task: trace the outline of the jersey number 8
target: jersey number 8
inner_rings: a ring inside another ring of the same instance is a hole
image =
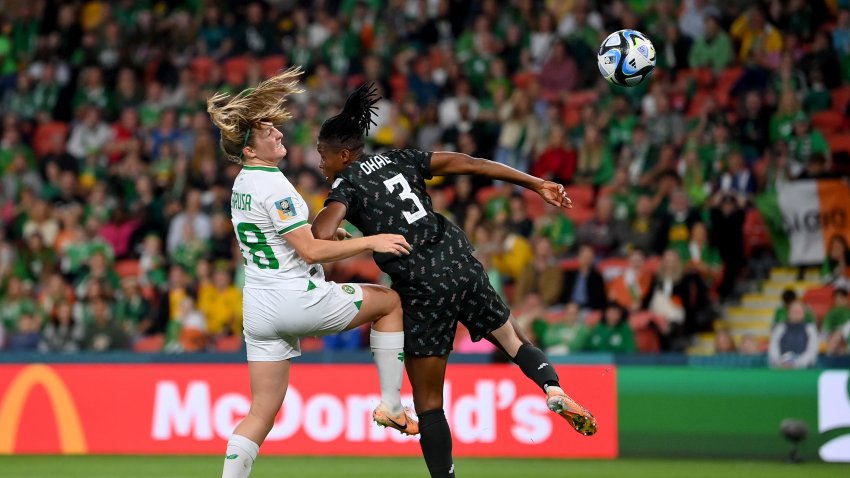
[[[401,185],[402,190],[399,196],[403,199],[408,199],[414,202],[416,210],[412,212],[403,211],[403,214],[408,223],[411,224],[427,215],[427,214],[420,200],[412,191],[407,181],[402,174],[397,174],[397,175],[385,181],[384,184],[391,194],[395,188],[395,185]]]
[[[261,269],[279,269],[279,262],[275,256],[273,250],[268,244],[265,235],[256,224],[242,222],[237,225],[237,233],[241,243],[247,246],[255,264]],[[254,241],[249,241],[247,232],[252,234],[256,240]]]

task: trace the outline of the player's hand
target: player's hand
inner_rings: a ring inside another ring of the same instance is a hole
[[[550,181],[543,181],[537,192],[543,197],[546,202],[557,207],[568,208],[572,208],[572,202],[565,190],[564,186]]]
[[[410,245],[403,236],[394,234],[380,234],[371,237],[370,246],[373,251],[379,253],[390,253],[399,256],[409,254],[411,249]]]
[[[337,228],[337,229],[333,237],[334,240],[341,241],[352,237],[352,236],[349,232],[342,228]]]

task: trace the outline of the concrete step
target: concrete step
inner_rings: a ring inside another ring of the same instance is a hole
[[[795,290],[798,296],[802,296],[806,290],[821,286],[820,282],[812,281],[778,282],[767,281],[762,284],[762,294],[780,297],[783,292],[788,288]]]
[[[773,317],[775,309],[771,308],[734,307],[728,307],[725,311],[724,317],[730,322],[734,322],[758,320],[766,320],[771,321]]]
[[[795,282],[799,276],[799,271],[797,268],[783,267],[773,267],[770,272],[770,280],[776,282]],[[808,268],[804,271],[803,280],[808,281],[814,281],[816,282],[820,280],[820,270],[817,268]]]
[[[775,296],[759,293],[750,293],[743,296],[741,302],[741,307],[756,308],[767,308],[774,309],[778,307],[782,304],[780,296]]]

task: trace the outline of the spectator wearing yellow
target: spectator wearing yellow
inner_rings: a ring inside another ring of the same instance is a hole
[[[207,329],[210,335],[239,335],[242,331],[242,298],[241,293],[233,284],[227,263],[216,265],[211,283],[201,284],[198,295],[198,308],[207,320]]]
[[[738,54],[739,61],[745,64],[749,61],[757,59],[762,54],[773,55],[778,54],[782,51],[783,43],[780,32],[772,25],[768,23],[763,9],[759,5],[755,5],[735,20],[730,29],[732,38],[740,42],[740,48]]]

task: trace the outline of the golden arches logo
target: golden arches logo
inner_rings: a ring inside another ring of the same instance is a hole
[[[46,391],[54,411],[58,430],[60,449],[62,453],[71,454],[81,454],[87,451],[86,441],[79,415],[72,397],[61,378],[53,369],[45,365],[39,364],[25,367],[11,382],[0,404],[0,454],[13,454],[17,432],[20,427],[23,409],[31,392],[36,386],[41,385]]]

